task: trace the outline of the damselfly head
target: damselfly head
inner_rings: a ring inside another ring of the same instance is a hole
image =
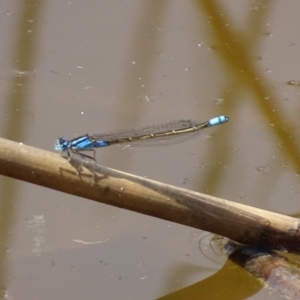
[[[64,138],[62,137],[58,139],[55,144],[55,150],[60,151],[66,151],[70,146],[70,142]]]

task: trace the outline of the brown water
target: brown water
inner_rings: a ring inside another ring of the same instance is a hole
[[[81,134],[132,128],[180,119],[206,120],[219,114],[229,115],[231,123],[204,131],[199,138],[177,145],[153,148],[133,148],[111,147],[97,151],[98,162],[106,166],[246,204],[286,214],[298,215],[300,210],[299,192],[300,156],[299,146],[300,52],[299,19],[300,3],[296,1],[102,1],[31,1],[5,1],[0,6],[1,20],[0,93],[1,136],[51,151],[58,136],[72,137]],[[240,269],[236,281],[231,266],[226,268],[215,252],[212,258],[200,251],[198,245],[205,233],[186,227],[75,197],[10,179],[1,177],[1,272],[0,285],[8,299],[155,299],[184,288],[186,299],[192,299],[191,294],[218,299],[277,299],[277,295],[271,295]]]

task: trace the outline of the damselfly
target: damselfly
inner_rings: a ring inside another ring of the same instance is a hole
[[[219,116],[202,123],[190,120],[183,120],[162,124],[154,125],[135,130],[130,130],[112,133],[96,134],[86,134],[70,140],[68,140],[63,137],[58,139],[55,145],[55,149],[62,152],[66,151],[70,159],[70,153],[94,159],[95,155],[95,148],[99,148],[123,143],[137,145],[164,145],[170,142],[178,143],[183,141],[198,134],[202,129],[222,124],[228,122],[229,118],[226,116]],[[84,151],[94,151],[94,157],[91,157],[82,153]]]

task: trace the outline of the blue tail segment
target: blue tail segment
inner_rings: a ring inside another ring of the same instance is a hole
[[[208,125],[209,123],[208,127],[213,126],[219,125],[225,123],[229,121],[229,117],[225,116],[220,116],[213,118],[208,121]]]

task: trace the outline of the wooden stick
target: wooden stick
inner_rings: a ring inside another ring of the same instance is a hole
[[[73,157],[70,163],[57,154],[10,141],[0,138],[0,174],[50,188],[78,196],[174,222],[215,233],[245,244],[269,246],[274,249],[283,249],[294,250],[300,248],[299,220],[294,218],[232,202],[211,196],[194,192],[111,169],[97,165],[93,162],[83,162]],[[78,175],[77,169],[83,165]]]

